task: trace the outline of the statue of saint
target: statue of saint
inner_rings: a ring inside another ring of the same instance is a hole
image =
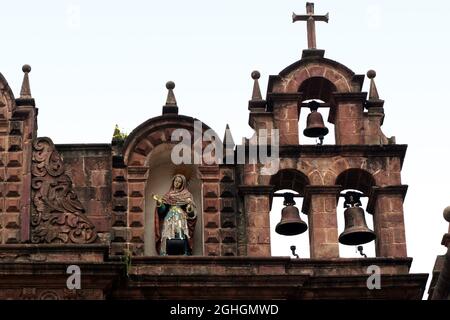
[[[161,255],[191,255],[193,248],[193,241],[194,233],[197,217],[195,210],[196,207],[192,195],[187,188],[187,182],[185,176],[181,174],[176,174],[172,179],[170,190],[163,196],[153,195],[153,199],[156,200],[155,219],[155,230],[156,250]]]

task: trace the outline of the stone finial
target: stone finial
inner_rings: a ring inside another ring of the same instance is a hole
[[[23,99],[32,99],[31,91],[30,88],[29,77],[28,75],[31,70],[31,69],[30,65],[26,64],[24,66],[23,64],[22,71],[24,72],[24,76],[20,93],[20,98]]]
[[[254,111],[261,111],[261,109],[265,109],[266,103],[266,101],[262,99],[261,91],[260,88],[259,84],[260,72],[258,71],[252,71],[251,76],[254,81],[252,95],[251,99],[249,102],[249,110]]]
[[[370,80],[369,99],[370,100],[380,100],[376,85],[374,79],[376,77],[376,73],[374,70],[370,70],[367,72],[367,76]]]
[[[450,206],[449,206],[445,208],[443,214],[445,220],[450,223]],[[450,224],[449,227],[449,231],[448,231],[450,234]]]
[[[261,101],[262,99],[262,97],[260,88],[259,84],[260,72],[258,71],[253,71],[251,74],[251,76],[254,81],[252,96],[252,101]]]
[[[166,101],[166,103],[163,107],[163,114],[178,114],[178,108],[176,99],[173,90],[175,87],[175,83],[172,81],[168,81],[166,84],[166,88],[168,89],[168,93]]]
[[[449,206],[445,208],[443,214],[445,220],[450,223],[450,206]]]
[[[224,156],[224,163],[233,163],[234,159],[234,152],[235,144],[230,128],[228,124],[226,124],[226,127],[223,140],[223,144],[225,152],[223,156]]]
[[[226,124],[226,127],[223,140],[223,144],[225,145],[229,145],[229,146],[233,145],[233,146],[235,145],[231,132],[230,128],[228,124]]]

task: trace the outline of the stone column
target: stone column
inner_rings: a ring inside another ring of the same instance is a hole
[[[279,140],[279,145],[299,145],[299,137],[298,124],[300,113],[299,103],[302,101],[302,95],[298,93],[289,94],[275,93],[271,93],[269,96],[269,109],[273,111],[275,129],[279,129],[280,142]]]
[[[148,178],[148,167],[136,167],[130,166],[126,168],[126,184],[120,184],[113,183],[113,191],[116,187],[119,194],[113,195],[113,210],[115,213],[113,219],[113,225],[119,225],[112,227],[112,254],[122,254],[126,250],[131,251],[132,255],[139,256],[144,255],[144,231],[145,189]],[[113,182],[121,182],[122,179],[117,179],[114,174],[121,174],[117,167],[113,174]],[[125,226],[120,224],[123,218]],[[124,212],[126,212],[127,217],[123,217]]]
[[[310,258],[339,258],[339,252],[337,214],[336,208],[341,186],[306,186],[302,212],[308,215],[310,244]]]
[[[273,191],[273,186],[240,186],[239,189],[240,194],[244,197],[244,203],[246,223],[247,252],[247,256],[271,256],[270,237],[270,207]]]
[[[334,93],[333,97],[335,105],[335,115],[334,119],[335,129],[335,140],[337,145],[353,145],[364,144],[364,120],[363,116],[364,108],[364,104],[367,93]]]
[[[383,109],[384,101],[382,100],[368,100],[365,105],[368,111],[365,119],[364,130],[364,144],[374,145],[387,144],[388,140],[384,135],[381,130],[381,125],[383,124],[384,114],[384,107]]]
[[[204,220],[201,224],[198,217],[196,229],[197,228],[203,225],[203,237],[204,241],[203,246],[203,251],[205,256],[221,256],[221,239],[219,193],[219,174],[220,172],[218,166],[199,166],[198,169],[201,174],[201,177],[203,192],[202,191],[203,212],[200,218]]]
[[[375,187],[372,188],[367,209],[368,212],[374,214],[374,230],[377,236],[376,243],[376,257],[407,257],[403,207],[403,201],[407,191],[408,185],[397,185],[399,186]]]

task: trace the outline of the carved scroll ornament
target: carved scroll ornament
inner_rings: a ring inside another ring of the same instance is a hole
[[[97,234],[94,226],[85,215],[83,206],[73,189],[71,178],[65,172],[64,164],[51,139],[45,137],[35,139],[33,143],[32,169],[32,199],[33,203],[31,217],[31,243],[68,243],[83,244],[95,242],[97,238]]]

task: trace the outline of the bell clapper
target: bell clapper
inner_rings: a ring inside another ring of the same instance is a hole
[[[360,244],[357,248],[357,250],[361,256],[364,256],[362,257],[367,258],[367,256],[363,251],[363,246],[361,245]]]
[[[318,141],[317,145],[320,146],[324,145],[323,144],[324,138],[324,136],[322,135],[318,137]]]
[[[292,250],[292,255],[296,257],[298,260],[299,258],[299,256],[296,252],[296,247],[297,246],[294,245],[290,246],[291,252]]]

